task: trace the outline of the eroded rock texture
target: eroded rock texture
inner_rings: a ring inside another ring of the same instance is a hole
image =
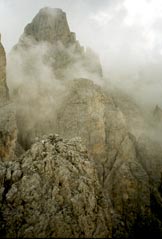
[[[82,238],[88,237],[93,238],[99,237],[110,238],[136,238],[140,235],[155,235],[159,238],[161,231],[161,185],[160,174],[156,175],[148,173],[150,166],[143,166],[147,156],[142,156],[145,151],[141,148],[137,157],[131,136],[124,140],[128,144],[127,151],[127,157],[122,155],[122,150],[126,153],[126,149],[121,147],[120,152],[115,161],[109,168],[105,168],[105,179],[103,185],[97,174],[98,168],[94,160],[89,158],[86,147],[82,145],[80,138],[74,138],[70,140],[64,140],[57,135],[49,135],[37,140],[30,149],[18,159],[14,161],[0,161],[0,168],[0,234],[4,237],[58,237],[69,238],[73,237]],[[153,183],[153,177],[157,178],[157,184]],[[141,163],[141,156],[144,162]]]
[[[1,194],[0,201],[1,210],[0,225],[1,235],[8,237],[42,237],[46,238],[51,237],[69,238],[111,237],[111,225],[110,214],[107,209],[106,203],[104,200],[102,189],[99,182],[94,162],[88,158],[86,149],[81,143],[79,138],[68,140],[63,140],[57,135],[51,135],[38,141],[18,160],[14,162],[0,162],[0,190]]]

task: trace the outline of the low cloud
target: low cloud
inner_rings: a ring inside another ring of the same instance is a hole
[[[84,47],[89,46],[97,52],[100,57],[104,72],[107,84],[111,83],[114,87],[118,87],[134,96],[139,103],[152,107],[156,104],[162,105],[161,97],[162,95],[161,78],[162,72],[161,68],[162,58],[162,9],[162,5],[161,0],[120,0],[98,1],[94,0],[82,1],[67,0],[57,1],[47,0],[33,1],[17,0],[13,1],[9,0],[0,0],[0,27],[2,34],[2,39],[4,44],[9,52],[13,45],[17,42],[19,37],[23,31],[24,26],[31,21],[40,8],[46,6],[62,8],[66,12],[70,27],[72,31],[76,32],[77,38]]]

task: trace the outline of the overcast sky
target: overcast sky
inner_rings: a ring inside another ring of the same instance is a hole
[[[162,50],[162,0],[84,0],[86,1],[80,0],[0,0],[0,31],[2,35],[3,42],[8,51],[17,42],[26,24],[29,23],[39,10],[41,8],[47,6],[62,8],[66,12],[71,30],[76,32],[79,40],[84,44],[94,46],[99,49],[102,41],[102,48],[104,47],[109,48],[113,46],[118,47],[128,43],[128,47],[134,43],[139,47],[151,50],[157,48]]]
[[[76,33],[77,38],[83,46],[89,46],[99,53],[102,63],[110,78],[115,79],[120,81],[124,79],[125,85],[124,87],[131,87],[127,82],[130,78],[132,83],[142,79],[147,79],[148,83],[154,78],[154,83],[157,87],[149,86],[147,94],[157,95],[162,98],[162,93],[159,88],[159,81],[161,87],[162,63],[162,0],[0,0],[0,31],[2,35],[2,41],[8,53],[13,45],[17,42],[27,23],[31,22],[32,18],[36,15],[40,8],[47,6],[61,8],[66,12],[71,31],[77,32]],[[139,89],[137,85],[137,92]],[[154,92],[152,93],[152,88]]]

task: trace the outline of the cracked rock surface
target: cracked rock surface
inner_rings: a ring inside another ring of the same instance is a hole
[[[86,148],[81,143],[80,138],[76,138],[69,140],[63,140],[57,135],[51,135],[38,141],[18,160],[14,162],[0,162],[0,193],[0,234],[6,237],[64,237],[68,238],[75,237],[105,237],[110,236],[111,231],[108,226],[109,214],[106,215],[107,206],[106,205],[93,161],[88,158]]]

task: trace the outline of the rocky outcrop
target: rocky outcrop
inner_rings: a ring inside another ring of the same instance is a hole
[[[8,160],[12,158],[13,160],[15,153],[16,142],[17,136],[17,129],[16,125],[15,112],[13,104],[9,101],[8,89],[6,81],[6,55],[3,47],[0,41],[0,160]]]
[[[6,237],[19,237],[70,238],[92,238],[111,237],[111,225],[110,214],[106,205],[93,160],[89,160],[86,149],[81,143],[79,138],[68,140],[63,140],[57,135],[51,135],[38,140],[20,159],[15,162],[0,162],[0,193],[1,191],[0,200],[0,234]]]
[[[157,209],[161,207],[160,184],[159,182],[159,192],[155,186],[154,188],[150,183],[146,168],[141,164],[139,155],[137,156],[131,136],[127,138],[121,147],[115,161],[110,168],[105,168],[105,180],[103,185],[98,177],[97,168],[94,160],[89,158],[87,150],[82,144],[80,138],[74,138],[70,140],[64,140],[57,135],[49,135],[37,140],[28,151],[15,161],[0,161],[0,223],[0,232],[3,237],[26,237],[85,238],[136,238],[140,235],[156,235],[159,239],[160,227],[160,211]],[[159,212],[159,218],[155,215]]]

